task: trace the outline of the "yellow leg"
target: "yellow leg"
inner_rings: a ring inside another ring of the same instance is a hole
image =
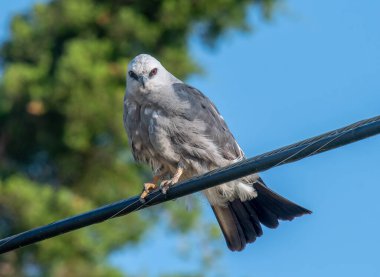
[[[140,196],[140,200],[144,200],[150,192],[156,189],[157,187],[157,183],[160,179],[160,177],[161,176],[157,175],[155,177],[154,175],[152,182],[144,183],[144,189]]]
[[[160,188],[163,193],[166,194],[167,191],[170,187],[171,186],[177,183],[182,175],[184,171],[183,167],[180,165],[178,165],[177,169],[174,175],[171,179],[162,181],[160,185]]]

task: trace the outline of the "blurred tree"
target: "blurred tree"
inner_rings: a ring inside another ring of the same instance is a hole
[[[201,37],[205,44],[211,45],[227,31],[234,29],[249,31],[246,15],[250,6],[255,5],[265,16],[269,16],[274,0],[200,0],[192,1],[154,0],[150,1],[118,0],[101,1],[97,0],[56,0],[43,4],[38,4],[27,14],[15,16],[12,21],[10,39],[1,46],[1,64],[3,72],[0,83],[0,236],[2,237],[57,220],[136,193],[141,190],[142,179],[146,180],[149,176],[144,168],[133,163],[126,141],[122,121],[122,102],[125,84],[125,69],[130,58],[142,52],[148,52],[160,58],[170,71],[182,78],[199,71],[197,64],[189,57],[188,41],[191,36]],[[92,276],[121,276],[120,272],[108,265],[106,257],[113,251],[126,244],[138,243],[146,230],[158,218],[154,211],[134,214],[127,217],[90,227],[3,255],[0,259],[0,276],[87,276],[90,271]],[[196,221],[199,208],[190,213],[167,206],[159,208],[172,217],[172,227],[182,231],[189,230]]]

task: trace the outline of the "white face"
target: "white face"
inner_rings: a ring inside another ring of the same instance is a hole
[[[164,85],[167,79],[169,73],[165,69],[158,60],[151,56],[146,54],[140,54],[133,59],[128,65],[127,80],[127,89],[133,91],[138,91],[143,92],[150,91],[157,87]]]

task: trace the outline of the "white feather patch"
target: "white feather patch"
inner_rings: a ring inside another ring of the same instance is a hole
[[[257,197],[257,193],[251,184],[245,184],[238,180],[230,182],[208,189],[204,192],[209,201],[212,205],[225,206],[228,201],[232,201],[238,198],[242,201],[246,201]]]

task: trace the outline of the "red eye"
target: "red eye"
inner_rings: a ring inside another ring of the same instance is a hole
[[[151,70],[149,74],[149,77],[152,77],[157,74],[158,69],[156,68],[155,68]]]

